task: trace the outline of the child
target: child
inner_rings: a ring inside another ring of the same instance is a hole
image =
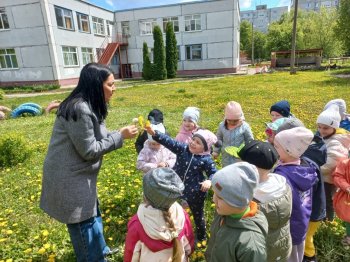
[[[314,245],[313,238],[317,231],[321,223],[326,216],[326,209],[325,196],[324,183],[323,178],[320,172],[321,166],[325,164],[326,162],[327,153],[326,146],[322,138],[318,135],[314,135],[312,142],[306,150],[301,156],[301,160],[306,162],[315,167],[317,174],[317,183],[314,184],[312,190],[312,209],[310,219],[306,236],[305,241],[305,246],[304,257],[303,262],[310,262],[317,261],[316,256],[316,250]],[[295,118],[288,118],[277,130],[277,134],[281,131],[290,129],[296,127],[304,127],[303,123],[299,120]]]
[[[147,132],[151,135],[153,139],[163,145],[177,155],[174,168],[175,172],[180,176],[185,186],[183,199],[186,200],[193,215],[196,227],[196,241],[202,241],[206,239],[206,226],[204,216],[204,202],[207,192],[210,188],[212,175],[217,171],[213,160],[210,154],[212,145],[217,141],[216,136],[208,130],[200,129],[194,133],[192,140],[189,144],[179,142],[166,135],[152,129],[152,127],[146,127]],[[204,173],[206,174],[207,178],[205,178]]]
[[[129,220],[125,244],[124,262],[135,261],[188,261],[188,257],[194,251],[194,238],[190,220],[188,215],[176,201],[183,193],[184,185],[178,175],[171,168],[159,168],[149,171],[143,178],[144,202],[139,205],[137,213]]]
[[[266,261],[266,238],[268,226],[265,216],[257,209],[257,204],[252,201],[253,197],[253,192],[258,183],[259,175],[256,167],[248,163],[242,162],[238,162],[223,168],[214,175],[212,180],[212,184],[214,192],[213,199],[217,213],[211,226],[210,233],[210,237],[207,249],[205,253],[206,261],[210,262],[219,261],[261,262]]]
[[[292,239],[292,253],[288,260],[291,262],[300,262],[303,260],[304,252],[304,243],[306,234],[311,212],[311,208],[312,186],[316,183],[317,177],[316,168],[305,162],[301,162],[300,157],[306,150],[314,137],[311,131],[303,127],[297,127],[279,132],[275,137],[274,142],[274,146],[279,156],[279,163],[273,172],[281,175],[287,179],[287,183],[291,186],[292,192],[292,211],[290,221],[290,228]]]
[[[318,131],[320,135],[324,140],[327,148],[327,161],[321,168],[321,173],[323,177],[324,181],[325,192],[326,200],[326,218],[331,222],[334,218],[334,212],[332,199],[335,189],[333,182],[332,174],[335,170],[337,163],[342,160],[348,158],[348,151],[350,144],[350,136],[346,130],[339,128],[340,123],[341,119],[339,112],[339,107],[335,105],[332,105],[320,114],[317,119],[317,123]]]
[[[348,200],[350,201],[350,159],[345,159],[347,160],[342,160],[337,166],[333,176],[334,183],[339,189],[340,190],[345,192],[349,195]],[[346,213],[348,214],[347,221],[344,221],[346,228],[346,235],[343,239],[342,242],[344,246],[350,246],[350,212]],[[336,204],[335,201],[334,204]]]
[[[153,140],[151,136],[147,134],[148,138],[144,144],[143,148],[138,155],[136,167],[140,170],[145,174],[150,170],[159,167],[168,167],[173,168],[176,160],[176,155],[166,148],[157,142]],[[165,129],[162,123],[155,125],[151,125],[155,131],[156,130],[162,133],[165,133]]]
[[[273,121],[275,122],[266,123],[266,127],[265,132],[267,140],[267,142],[268,142],[273,145],[274,136],[276,135],[277,130],[288,118],[283,117]]]
[[[293,116],[290,112],[290,105],[288,101],[286,100],[282,100],[272,105],[270,109],[271,121],[273,122],[278,119],[284,117],[288,117],[286,118]]]
[[[180,142],[186,143],[190,143],[192,138],[193,133],[198,130],[198,123],[200,115],[200,112],[198,108],[194,107],[187,107],[184,112],[183,115],[183,121],[180,130],[175,139]]]
[[[163,123],[163,112],[158,109],[154,109],[150,111],[147,118],[151,123],[156,125],[160,123],[164,124]],[[139,134],[139,135],[136,140],[135,144],[135,148],[138,154],[139,154],[142,149],[144,146],[145,141],[148,139],[146,130],[143,133]]]
[[[248,143],[249,141],[254,139],[251,129],[249,125],[245,120],[243,112],[240,104],[234,101],[230,101],[225,108],[225,116],[224,121],[220,123],[217,133],[218,143],[219,147],[215,147],[213,153],[213,157],[217,158],[221,150],[222,153],[222,166],[224,167],[233,163],[237,161],[237,158],[234,157],[226,152],[225,148],[231,146],[235,147],[239,147],[243,143]]]
[[[287,261],[290,255],[292,247],[292,242],[290,232],[290,225],[289,220],[291,215],[292,205],[292,196],[291,189],[284,177],[270,172],[278,158],[278,155],[274,148],[270,143],[252,140],[241,149],[238,153],[240,159],[256,166],[259,174],[259,183],[257,187],[254,191],[254,199],[258,204],[259,209],[264,213],[268,222],[268,231],[266,247],[267,255],[267,261],[271,262],[276,261]]]
[[[332,106],[333,105],[337,105],[339,108],[339,113],[341,117],[340,126],[340,128],[344,128],[345,130],[350,131],[350,125],[349,114],[346,113],[346,102],[342,99],[333,99],[326,104],[323,110],[325,110]]]

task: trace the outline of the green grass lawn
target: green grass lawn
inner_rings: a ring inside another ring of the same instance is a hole
[[[133,82],[132,87],[117,89],[111,102],[107,122],[108,128],[112,130],[132,123],[132,119],[141,115],[145,118],[151,109],[157,108],[163,111],[165,124],[171,135],[175,136],[181,123],[183,110],[188,106],[198,106],[201,110],[200,125],[215,132],[222,118],[225,104],[232,99],[241,103],[247,122],[251,125],[255,138],[263,140],[265,123],[270,120],[269,109],[272,104],[282,99],[287,99],[291,104],[291,112],[303,121],[308,128],[314,131],[316,127],[315,120],[328,100],[341,97],[350,104],[350,78],[337,78],[325,72],[300,72],[292,77],[289,73],[279,73],[249,76],[230,76],[191,81],[151,82],[153,83]],[[0,261],[74,261],[74,255],[65,226],[51,219],[39,209],[39,203],[43,160],[47,149],[55,116],[52,112],[49,116],[24,117],[0,122],[0,136],[10,133],[24,136],[33,152],[29,159],[16,167],[0,169]],[[123,247],[127,221],[136,211],[141,200],[142,188],[142,174],[135,169],[136,157],[133,141],[126,141],[123,148],[105,156],[103,165],[99,177],[98,187],[105,228],[105,236],[109,245]],[[350,261],[349,250],[344,249],[340,243],[344,230],[341,222],[337,221],[331,224],[324,224],[316,237],[319,261]],[[53,100],[63,100],[68,93],[54,94],[23,98],[7,98],[0,100],[0,104],[12,108],[26,102],[33,102],[45,107]],[[209,196],[206,206],[206,215],[209,226],[214,210]],[[201,249],[192,257],[192,261],[203,261]],[[115,256],[114,261],[121,261],[121,256]],[[124,81],[121,86],[128,84]]]

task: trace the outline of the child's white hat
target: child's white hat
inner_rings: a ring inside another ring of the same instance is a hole
[[[342,99],[332,99],[334,100],[330,100],[325,106],[323,110],[325,111],[326,110],[331,107],[331,106],[336,105],[339,107],[339,113],[341,117],[341,120],[343,120],[349,115],[346,112],[346,102]]]
[[[164,134],[165,132],[165,128],[163,124],[161,123],[157,124],[151,124],[151,128],[155,131],[157,131]],[[148,138],[150,141],[154,141],[151,135],[147,133]]]
[[[297,127],[285,130],[284,130],[280,132],[275,136],[274,140],[275,144],[279,144],[287,154],[295,158],[300,158],[301,156],[306,150],[311,143],[314,137],[312,131],[304,127]]]
[[[195,107],[187,107],[184,112],[183,115],[183,119],[189,119],[197,125],[198,122],[200,117],[200,112],[199,108]]]
[[[339,107],[336,105],[334,104],[330,106],[318,116],[316,124],[323,124],[329,126],[333,128],[339,128],[340,124],[341,118],[339,111]]]

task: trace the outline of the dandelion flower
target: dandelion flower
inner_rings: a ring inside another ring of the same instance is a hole
[[[40,254],[44,254],[46,251],[46,249],[42,247],[42,248],[39,249],[37,253]]]
[[[46,237],[46,236],[50,235],[49,234],[48,230],[43,230],[42,233],[42,235]]]

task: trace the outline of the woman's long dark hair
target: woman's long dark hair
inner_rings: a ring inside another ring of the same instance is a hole
[[[60,116],[66,119],[68,121],[71,117],[75,122],[78,118],[76,108],[77,104],[83,102],[87,102],[91,109],[95,113],[101,123],[105,119],[108,113],[107,110],[107,103],[105,102],[105,98],[103,88],[103,82],[113,73],[107,66],[95,63],[90,63],[85,65],[81,71],[78,84],[76,88],[72,92],[61,104],[57,112],[57,116]]]

